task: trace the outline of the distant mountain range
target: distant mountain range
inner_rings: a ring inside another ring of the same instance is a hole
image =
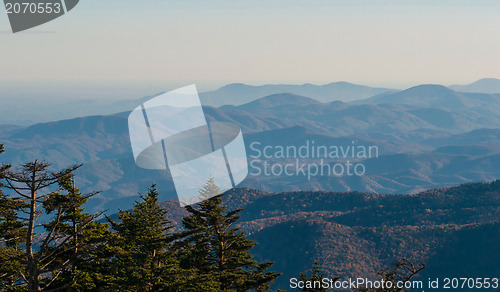
[[[0,110],[0,125],[31,125],[37,123],[54,121],[94,115],[108,115],[131,110],[161,92],[148,92],[149,95],[139,99],[129,99],[117,101],[116,99],[105,99],[106,93],[101,96],[90,96],[86,99],[74,99],[69,96],[64,96],[54,93],[57,90],[52,90],[52,93],[23,94],[0,92],[0,97],[3,106]],[[217,107],[225,105],[242,105],[270,95],[286,93],[311,98],[324,103],[330,103],[335,101],[350,102],[368,98],[378,95],[400,92],[399,89],[373,87],[343,82],[333,82],[325,85],[304,84],[300,85],[288,84],[248,85],[240,83],[229,84],[216,90],[201,93],[200,97],[203,105]],[[491,78],[486,78],[468,85],[457,85],[448,87],[456,91],[483,93],[500,93],[500,80]]]
[[[285,118],[290,121],[307,126],[316,127],[310,123],[317,123],[319,131],[328,131],[335,135],[345,135],[364,132],[381,132],[385,133],[400,132],[406,132],[418,129],[428,129],[450,131],[458,133],[480,128],[500,128],[500,94],[478,94],[457,92],[440,85],[422,85],[395,93],[387,93],[349,103],[337,101],[324,104],[310,98],[291,94],[277,94],[265,97],[240,106],[224,106],[220,108],[230,114],[237,112],[244,112],[267,119],[274,118]]]
[[[276,94],[287,93],[309,97],[321,102],[330,102],[336,100],[344,101],[345,102],[370,97],[381,93],[397,91],[397,90],[385,88],[377,88],[354,84],[346,82],[335,82],[324,85],[315,85],[311,84],[295,85],[288,85],[284,84],[278,85],[267,85],[255,86],[238,83],[230,84],[220,88],[214,91],[202,93],[200,97],[204,105],[216,106],[229,105],[241,105],[263,97]]]
[[[239,106],[227,105],[218,108],[205,106],[204,111],[209,121],[226,121],[238,124],[243,131],[248,155],[252,155],[251,143],[258,142],[261,147],[287,146],[299,148],[308,142],[320,145],[344,147],[373,145],[378,147],[379,157],[368,159],[354,159],[367,167],[364,176],[348,176],[316,175],[312,177],[275,175],[251,175],[240,185],[273,192],[297,190],[324,190],[361,191],[383,193],[413,193],[431,188],[444,187],[472,181],[488,181],[500,178],[500,173],[497,167],[500,161],[500,96],[496,94],[473,94],[457,92],[445,87],[436,85],[422,85],[395,93],[387,93],[366,99],[348,103],[339,101],[324,103],[311,98],[290,93],[272,94]],[[151,182],[156,182],[164,195],[163,200],[175,198],[174,188],[169,173],[165,171],[144,170],[135,165],[131,151],[127,123],[128,112],[107,116],[92,116],[32,125],[28,127],[10,126],[0,126],[0,142],[4,143],[7,151],[0,158],[7,162],[16,164],[35,159],[42,159],[54,163],[54,167],[61,168],[72,164],[83,163],[79,183],[82,189],[88,191],[97,189],[104,191],[89,203],[95,209],[116,209],[118,204],[131,205],[139,191],[144,190]],[[295,161],[293,157],[263,159],[271,163],[283,165]],[[332,159],[322,161],[331,166],[343,159]],[[319,159],[309,159],[308,162],[319,163]]]

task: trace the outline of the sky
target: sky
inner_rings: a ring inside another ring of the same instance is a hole
[[[484,77],[500,78],[500,0],[471,1],[455,0],[432,1],[422,0],[418,1],[298,0],[216,0],[212,1],[178,0],[82,0],[79,5],[67,14],[51,22],[28,31],[12,34],[5,14],[0,9],[0,84],[20,87],[25,84],[122,84],[166,88],[195,83],[201,85],[201,89],[209,89],[232,82],[255,84],[274,83],[308,83],[323,84],[336,81],[345,81],[367,85],[404,88],[423,83],[437,83],[446,85],[470,83]]]

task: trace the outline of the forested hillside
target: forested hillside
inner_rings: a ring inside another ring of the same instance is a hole
[[[467,275],[481,277],[500,277],[500,254],[498,250],[500,243],[500,181],[489,183],[473,183],[450,188],[431,190],[412,195],[388,195],[353,192],[307,192],[265,193],[251,189],[238,189],[228,192],[224,198],[226,204],[243,208],[239,224],[251,238],[259,243],[252,251],[259,260],[271,260],[276,262],[273,268],[285,274],[276,280],[280,288],[287,288],[288,279],[310,268],[316,260],[328,276],[355,277],[378,277],[377,273],[382,269],[388,269],[398,258],[408,258],[415,262],[426,262],[428,267],[421,272],[427,277],[463,277]],[[176,207],[175,202],[167,202],[162,205],[170,211],[170,217],[175,223],[186,213]]]

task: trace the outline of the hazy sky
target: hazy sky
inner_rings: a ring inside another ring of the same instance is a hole
[[[241,1],[237,0],[204,1],[180,0],[82,0],[76,8],[63,17],[25,33],[11,34],[6,15],[0,13],[0,83],[15,80],[109,82],[107,81],[200,83],[204,84],[237,82],[260,83],[286,82],[295,83],[325,83],[340,80],[363,84],[405,87],[422,83],[439,83],[443,84],[468,83],[484,77],[500,78],[500,0],[468,1],[453,0],[445,1],[367,1],[345,0],[298,1],[290,0]]]

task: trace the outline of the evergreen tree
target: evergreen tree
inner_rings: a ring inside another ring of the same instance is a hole
[[[259,263],[253,259],[249,252],[256,243],[246,238],[239,228],[233,226],[239,218],[238,213],[242,210],[237,210],[226,212],[226,207],[222,205],[221,195],[213,195],[219,193],[219,189],[212,178],[199,191],[201,197],[210,198],[200,203],[198,207],[189,206],[185,209],[191,214],[183,219],[183,225],[186,229],[183,240],[179,243],[180,249],[179,254],[182,268],[196,271],[196,281],[190,281],[191,285],[184,287],[183,291],[268,291],[271,284],[280,274],[265,271],[273,264],[271,262]]]
[[[23,255],[24,255],[23,251],[20,247],[26,232],[25,224],[17,216],[17,215],[23,205],[19,200],[11,199],[0,193],[0,291],[14,291],[13,287],[14,287],[17,281],[25,275],[26,266]]]
[[[210,177],[207,183],[202,186],[202,187],[203,188],[198,191],[200,199],[202,200],[206,200],[218,195],[221,194],[220,189],[220,188],[215,182],[213,177]]]
[[[86,202],[88,198],[96,194],[95,192],[87,195],[82,195],[79,189],[75,187],[73,176],[69,175],[71,179],[62,179],[59,184],[66,193],[56,192],[52,193],[50,197],[45,200],[43,204],[46,214],[57,213],[56,217],[59,220],[52,220],[43,226],[48,230],[57,230],[58,238],[67,238],[67,240],[60,243],[60,244],[46,249],[58,255],[48,267],[56,271],[58,266],[63,267],[58,272],[58,277],[51,280],[50,289],[64,288],[66,287],[80,291],[95,291],[100,286],[103,276],[100,268],[103,260],[101,250],[108,249],[106,240],[110,233],[108,230],[108,224],[100,223],[93,220],[103,214],[101,213],[94,215],[84,212],[83,206]],[[62,263],[69,260],[72,262],[68,266]]]
[[[111,240],[115,248],[116,255],[112,261],[111,266],[114,277],[114,286],[123,291],[182,291],[178,287],[181,275],[176,258],[170,247],[174,237],[167,232],[173,227],[166,218],[166,211],[157,205],[158,201],[158,193],[154,184],[145,196],[141,195],[142,201],[136,202],[131,211],[120,211],[119,220],[115,222],[109,218],[108,219],[116,233]]]
[[[89,197],[93,196],[95,193],[84,196],[73,186],[73,173],[79,166],[72,167],[56,173],[48,170],[49,164],[35,160],[36,161],[23,164],[20,168],[15,170],[7,169],[1,174],[6,183],[6,187],[14,192],[10,202],[23,203],[22,207],[17,209],[11,209],[10,218],[14,218],[11,210],[18,211],[17,224],[23,236],[13,243],[16,253],[7,255],[7,257],[23,265],[19,267],[19,276],[10,285],[12,290],[16,287],[30,291],[38,291],[51,290],[55,288],[69,288],[80,280],[78,270],[78,264],[89,251],[82,238],[93,228],[100,226],[93,222],[98,215],[91,215],[84,213],[81,207]],[[47,213],[49,218],[41,220],[42,213]]]
[[[10,198],[4,195],[1,189],[0,190],[0,291],[14,291],[13,287],[18,280],[24,275],[26,267],[23,257],[23,251],[19,248],[21,243],[23,243],[26,232],[26,226],[24,222],[19,219],[18,214],[25,205],[21,200],[14,198]],[[0,177],[4,177],[5,173],[11,166],[7,164],[0,165]],[[0,144],[0,153],[4,152],[3,144]],[[3,183],[0,183],[0,188],[3,187]]]

